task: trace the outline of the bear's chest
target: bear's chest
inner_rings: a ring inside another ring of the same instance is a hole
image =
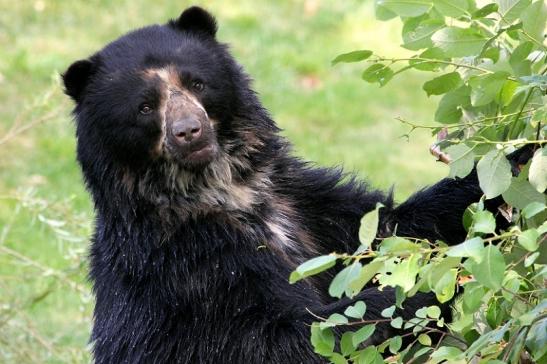
[[[302,283],[290,285],[287,280],[293,267],[266,245],[264,240],[271,236],[255,226],[250,233],[213,220],[202,220],[186,223],[168,240],[157,244],[157,237],[150,233],[154,226],[148,222],[139,224],[140,229],[119,228],[112,224],[98,224],[91,255],[91,274],[96,294],[96,302],[93,338],[96,357],[111,359],[122,358],[128,362],[181,362],[186,363],[215,362],[262,362],[271,348],[270,334],[285,330],[279,322],[294,322],[294,316],[288,308],[294,307],[302,310],[320,301],[313,289]]]
[[[201,264],[193,266],[194,270],[190,272],[175,269],[169,260],[164,260],[162,267],[155,267],[159,273],[147,280],[135,282],[130,278],[118,279],[114,278],[96,285],[97,295],[93,336],[95,351],[99,351],[108,358],[122,358],[128,362],[202,363],[215,362],[266,362],[271,348],[271,334],[283,329],[279,322],[293,322],[295,318],[288,314],[286,321],[279,316],[290,307],[307,307],[317,300],[311,290],[289,285],[286,278],[288,270],[269,261],[267,253],[259,250],[258,254],[226,252],[223,257],[212,257]]]

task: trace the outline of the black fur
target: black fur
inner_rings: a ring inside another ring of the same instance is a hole
[[[202,32],[202,33],[213,37],[216,35],[217,29],[216,20],[208,12],[201,8],[195,6],[187,9],[182,13],[178,19],[170,22],[170,24],[174,26],[183,31],[193,32],[191,31]]]
[[[216,26],[213,16],[194,6],[166,25],[154,25],[131,32],[106,46],[88,60],[74,63],[63,76],[67,93],[76,101],[77,153],[87,186],[95,203],[96,225],[91,248],[91,273],[96,301],[92,339],[96,363],[318,363],[325,361],[314,353],[309,343],[310,310],[324,315],[344,309],[350,301],[333,302],[326,292],[333,271],[318,278],[289,285],[287,276],[300,263],[319,254],[356,251],[360,218],[382,201],[381,230],[383,235],[397,234],[458,243],[466,236],[460,220],[464,209],[481,196],[475,174],[463,179],[446,179],[419,192],[397,207],[389,197],[358,180],[345,178],[341,171],[316,167],[292,156],[290,147],[249,86],[249,78],[221,44],[215,40]],[[199,78],[207,87],[195,96],[215,123],[215,137],[221,150],[215,160],[202,169],[187,169],[170,155],[156,155],[151,151],[162,133],[160,121],[139,115],[139,105],[145,101],[159,108],[163,99],[153,82],[142,78],[142,70],[174,66],[184,88]],[[393,291],[368,288],[359,297],[368,303],[367,318],[379,317],[379,312],[394,303]],[[420,294],[405,302],[405,315],[410,316],[420,307],[434,304],[430,296]],[[379,327],[375,341],[394,335],[389,325]]]

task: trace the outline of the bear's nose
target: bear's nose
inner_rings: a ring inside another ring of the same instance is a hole
[[[172,125],[171,131],[176,140],[179,144],[183,144],[188,143],[200,137],[202,131],[200,122],[194,118],[188,117],[190,118],[185,118],[175,121]]]

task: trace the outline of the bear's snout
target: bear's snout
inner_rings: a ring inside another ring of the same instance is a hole
[[[212,161],[217,151],[215,135],[213,131],[212,125],[204,108],[197,100],[186,92],[173,92],[167,102],[166,114],[164,119],[166,124],[165,129],[166,137],[164,141],[166,144],[167,153],[183,165],[194,167],[206,165]]]
[[[170,132],[175,142],[180,145],[185,145],[193,141],[198,141],[202,134],[202,129],[200,121],[193,117],[187,117],[176,121],[172,124]]]

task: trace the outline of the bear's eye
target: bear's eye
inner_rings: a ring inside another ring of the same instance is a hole
[[[153,109],[149,104],[143,103],[145,104],[141,104],[139,108],[139,112],[144,115],[148,115],[148,114],[152,113]]]
[[[203,91],[203,90],[205,86],[203,82],[198,80],[196,80],[192,82],[192,87],[195,91],[199,92]]]

